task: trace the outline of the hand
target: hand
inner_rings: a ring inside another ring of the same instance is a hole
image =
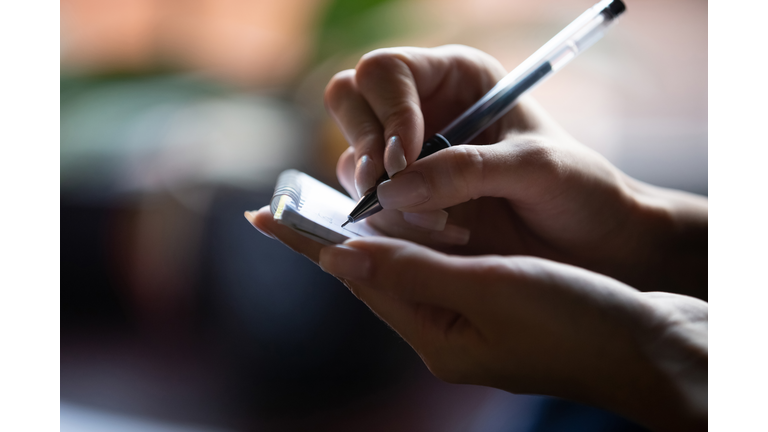
[[[615,280],[582,269],[533,257],[460,257],[446,255],[406,241],[384,238],[355,239],[339,246],[325,247],[273,221],[268,207],[246,215],[259,230],[303,254],[340,279],[381,318],[391,326],[417,351],[434,375],[449,382],[491,386],[513,392],[555,395],[611,409],[657,430],[698,430],[706,428],[707,396],[707,303],[689,297],[662,293],[641,293]]]
[[[667,290],[706,298],[707,241],[707,202],[701,197],[655,188],[632,179],[613,167],[606,159],[569,136],[531,99],[525,99],[477,138],[471,146],[455,146],[416,162],[423,140],[438,131],[489,90],[506,73],[499,63],[485,53],[463,46],[446,46],[432,49],[400,48],[377,50],[362,57],[355,70],[341,72],[333,78],[326,89],[326,105],[352,147],[340,157],[337,170],[340,182],[354,198],[369,189],[386,169],[392,179],[378,186],[379,201],[386,210],[368,220],[387,235],[408,239],[441,250],[463,255],[491,254],[536,256],[571,264],[609,275],[644,290]]]

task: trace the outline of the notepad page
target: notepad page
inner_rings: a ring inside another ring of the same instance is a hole
[[[274,212],[275,219],[316,240],[320,240],[326,243],[340,243],[349,238],[366,236],[381,235],[369,225],[365,220],[342,228],[341,225],[347,220],[347,216],[356,204],[352,199],[308,175],[292,170],[285,173],[287,181],[283,186],[283,190],[292,189],[289,197],[285,195],[283,206],[278,205]]]

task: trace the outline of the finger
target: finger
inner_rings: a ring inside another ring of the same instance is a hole
[[[455,244],[462,245],[468,243],[469,231],[459,227],[449,225],[445,233],[435,235],[427,240],[423,230],[413,230],[413,227],[423,228],[433,231],[445,231],[448,214],[444,209],[435,211],[418,213],[404,213],[397,211],[378,213],[369,221],[383,233],[411,240],[424,244],[433,240],[440,244],[451,245]],[[353,182],[354,164],[354,152],[352,148],[348,148],[340,157],[337,166],[337,178],[353,199],[360,199]],[[399,236],[394,234],[391,225],[394,224],[405,227],[403,231],[409,231],[407,235],[401,232]],[[382,217],[388,213],[392,213],[391,217]]]
[[[358,200],[360,196],[355,186],[354,176],[355,174],[355,170],[354,149],[350,147],[342,153],[337,163],[336,172],[337,177],[340,183],[353,199]]]
[[[325,91],[325,101],[327,109],[338,125],[350,145],[354,148],[355,164],[355,188],[358,195],[362,195],[372,187],[384,172],[384,152],[383,129],[378,119],[358,89],[356,83],[354,70],[346,70],[335,75],[328,84]]]
[[[246,212],[246,217],[252,224],[256,228],[267,235],[280,241],[296,252],[300,253],[308,258],[317,264],[319,262],[320,250],[325,246],[300,234],[288,227],[281,225],[273,219],[269,206],[265,206],[256,212]]]
[[[429,49],[408,47],[382,49],[366,54],[356,66],[356,78],[357,87],[375,113],[384,128],[386,146],[385,165],[390,176],[400,171],[395,165],[402,151],[408,164],[416,160],[425,138],[425,129],[430,135],[441,129],[488,91],[506,73],[499,62],[487,54],[468,47],[452,45]],[[502,119],[496,123],[505,124],[506,120]]]
[[[394,297],[385,292],[370,289],[363,284],[345,279],[345,283],[355,295],[369,307],[377,316],[388,324],[420,354],[429,369],[439,377],[440,364],[454,362],[458,359],[462,358],[461,353],[467,354],[467,330],[472,330],[465,316],[456,311],[432,305],[407,301]]]
[[[390,217],[383,225],[380,218],[372,221],[374,226],[387,235],[413,241],[420,244],[435,246],[461,246],[469,243],[470,231],[457,225],[447,224],[448,212],[441,210],[430,211],[432,212],[413,213],[391,212],[400,214],[403,218],[395,217]]]
[[[387,222],[376,224],[384,226],[386,232],[386,224],[395,223],[402,225],[421,228],[432,231],[441,231],[445,228],[448,217],[448,213],[443,210],[438,210],[426,212],[414,213],[406,213],[391,210],[389,211],[401,217],[387,218]],[[371,222],[377,223],[374,221],[383,222],[383,217],[371,219]]]
[[[467,244],[470,238],[470,230],[453,224],[446,224],[442,230],[438,231],[421,227],[418,226],[405,220],[406,215],[402,212],[395,210],[384,210],[368,218],[368,222],[379,231],[387,236],[407,240],[434,248],[439,249],[449,246],[458,246]]]
[[[245,218],[260,232],[267,237],[272,239],[276,239],[275,236],[264,227],[263,224],[259,225],[255,223],[258,212],[258,209],[253,211],[245,211],[244,214]]]
[[[441,262],[438,253],[411,243],[389,239],[379,238],[365,244],[352,242],[323,249],[320,258],[320,266],[326,271],[342,279],[356,296],[365,303],[381,318],[391,326],[422,355],[433,357],[436,351],[451,351],[462,344],[462,337],[468,328],[469,319],[464,310],[472,304],[471,300],[458,298],[458,287],[468,286],[463,278],[447,277],[446,271],[457,272],[459,267]]]
[[[569,164],[568,153],[538,136],[528,134],[513,136],[498,144],[481,146],[463,145],[448,148],[416,162],[390,180],[379,185],[377,192],[380,204],[386,209],[397,209],[407,212],[423,212],[446,208],[481,197],[500,197],[509,199],[521,204],[544,201],[555,195],[562,188]]]
[[[386,293],[404,301],[427,304],[448,309],[465,314],[471,306],[468,293],[464,287],[478,285],[477,273],[470,264],[471,259],[450,257],[425,247],[401,240],[380,237],[372,238],[350,240],[341,245],[325,248],[320,255],[320,265],[326,271],[339,277],[360,283],[371,289]]]
[[[375,50],[363,56],[356,68],[356,81],[359,91],[368,103],[383,127],[383,137],[386,143],[384,162],[387,173],[392,176],[406,167],[407,163],[415,161],[424,139],[424,122],[421,110],[420,99],[415,80],[409,66],[403,59],[406,50],[398,49]]]
[[[445,228],[448,217],[448,213],[443,210],[435,210],[435,211],[416,213],[403,213],[403,217],[405,221],[413,225],[427,229],[437,231],[441,231]]]
[[[375,291],[362,288],[359,284],[341,278],[354,294],[363,301],[381,318],[388,323],[407,341],[418,350],[427,347],[444,346],[445,336],[454,336],[455,333],[447,334],[443,329],[456,329],[453,325],[457,318],[457,313],[446,309],[416,304],[396,298],[383,291]],[[301,253],[318,264],[321,251],[328,248],[300,235],[292,230],[275,222],[268,207],[265,207],[256,212],[246,212],[246,218],[260,231],[269,237],[276,238],[297,252]],[[359,267],[351,265],[349,261],[342,259],[340,265],[347,265],[349,272],[359,271]],[[418,325],[420,320],[428,325]],[[430,348],[432,352],[436,348]]]
[[[430,233],[430,239],[443,245],[459,245],[457,246],[465,245],[469,242],[471,234],[470,230],[456,225],[446,224],[445,228],[440,231],[434,231]]]

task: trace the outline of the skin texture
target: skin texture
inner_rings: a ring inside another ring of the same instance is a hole
[[[377,179],[384,171],[389,137],[400,136],[409,166],[393,176],[392,180],[378,187],[382,205],[390,209],[368,219],[384,233],[455,254],[532,255],[582,267],[614,277],[641,290],[676,292],[706,299],[707,233],[707,201],[703,197],[649,186],[626,176],[600,155],[572,138],[533,100],[525,99],[477,138],[472,146],[456,146],[415,162],[424,139],[438,131],[488,91],[506,73],[496,60],[488,55],[468,47],[450,46],[431,49],[395,48],[373,51],[362,58],[356,69],[338,73],[327,86],[325,104],[352,146],[339,159],[337,171],[341,184],[356,198],[361,178]],[[385,192],[427,190],[427,200],[420,195],[413,205],[390,205]],[[422,214],[420,225],[406,222],[401,212]],[[372,161],[365,166],[377,169],[373,174],[361,174],[359,160],[364,157]],[[438,223],[446,209],[449,215],[445,226]],[[441,231],[430,230],[429,217]]]
[[[245,215],[258,230],[303,254],[339,279],[414,348],[435,375],[449,382],[487,385],[513,392],[560,396],[611,409],[656,430],[701,430],[707,427],[707,305],[706,300],[707,199],[643,184],[624,175],[598,154],[569,137],[532,99],[524,100],[469,145],[453,147],[416,162],[421,144],[490,89],[506,73],[494,58],[468,47],[450,46],[432,49],[400,48],[373,51],[362,58],[356,69],[337,74],[327,86],[326,105],[352,147],[340,157],[337,171],[342,184],[354,198],[367,190],[386,169],[393,179],[379,186],[379,197],[386,210],[368,219],[391,238],[358,239],[327,248],[274,222],[267,207]]]
[[[436,376],[448,382],[491,386],[512,392],[554,395],[599,406],[622,414],[653,429],[663,431],[705,430],[707,416],[707,303],[691,297],[666,293],[642,293],[613,279],[583,269],[538,258],[489,256],[471,257],[451,256],[405,240],[385,238],[358,239],[327,248],[275,222],[267,206],[258,211],[245,214],[257,229],[302,254],[345,283],[353,293],[412,346]]]

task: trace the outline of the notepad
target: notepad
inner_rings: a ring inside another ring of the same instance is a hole
[[[281,224],[289,227],[303,235],[326,245],[342,243],[351,238],[381,235],[364,220],[342,228],[341,225],[347,220],[347,216],[356,204],[351,198],[306,174],[292,169],[281,173],[278,179],[272,199],[270,208],[274,220]]]

